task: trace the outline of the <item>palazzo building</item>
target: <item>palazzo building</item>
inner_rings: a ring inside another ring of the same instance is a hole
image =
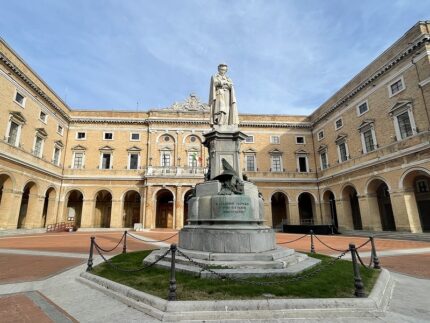
[[[318,108],[310,116],[240,114],[240,128],[248,136],[241,149],[243,171],[258,187],[263,196],[267,224],[276,228],[282,223],[299,224],[320,224],[335,223],[341,230],[408,231],[415,232],[430,231],[430,21],[419,22]],[[64,221],[73,221],[77,227],[98,227],[113,228],[132,227],[137,224],[144,228],[181,228],[186,222],[187,206],[186,201],[196,183],[203,181],[207,163],[207,151],[203,144],[203,134],[209,131],[209,108],[194,95],[167,108],[150,110],[146,112],[73,110],[0,38],[0,229],[37,228]]]

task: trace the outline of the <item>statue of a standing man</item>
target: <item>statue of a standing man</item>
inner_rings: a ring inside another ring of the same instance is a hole
[[[218,67],[218,73],[211,78],[211,83],[209,99],[209,103],[211,110],[210,122],[211,126],[218,125],[220,126],[225,125],[238,125],[239,123],[238,113],[236,105],[236,99],[232,80],[226,76],[226,73],[228,68],[226,64],[220,64]]]

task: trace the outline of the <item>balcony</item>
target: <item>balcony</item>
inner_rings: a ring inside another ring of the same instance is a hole
[[[151,176],[156,177],[162,176],[160,177],[190,177],[203,178],[207,168],[199,167],[184,167],[172,166],[168,167],[158,166],[146,166],[146,176],[149,177]]]

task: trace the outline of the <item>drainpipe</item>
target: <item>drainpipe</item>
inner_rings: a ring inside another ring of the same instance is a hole
[[[414,65],[417,76],[418,82],[418,86],[420,90],[423,100],[426,113],[428,124],[428,129],[426,130],[430,130],[430,121],[429,112],[427,106],[426,100],[424,94],[424,92],[422,88],[419,84],[421,81],[417,65],[416,64],[414,61],[414,58],[412,58],[411,63]]]

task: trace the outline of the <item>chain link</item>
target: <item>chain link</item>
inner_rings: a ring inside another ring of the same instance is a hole
[[[165,239],[161,240],[146,240],[132,234],[127,232],[128,235],[137,240],[143,242],[151,243],[164,242],[176,236],[180,232],[178,232],[171,236]]]
[[[356,249],[359,249],[368,244],[371,240],[370,237],[367,241],[360,245],[361,246],[356,247]]]
[[[121,238],[117,244],[114,248],[108,250],[104,249],[97,245],[100,250],[107,253],[112,251],[116,249],[120,244],[123,240],[125,236],[126,233],[124,233]]]
[[[138,272],[142,271],[153,266],[166,257],[170,252],[170,248],[161,256],[155,261],[154,262],[140,268],[134,269],[124,269],[119,267],[111,262],[110,260],[106,259],[104,255],[100,252],[99,247],[95,242],[94,244],[95,248],[98,253],[104,261],[106,263],[112,268],[117,271],[129,273]]]
[[[370,267],[372,263],[372,258],[371,256],[371,261],[368,267],[366,264],[365,265],[359,254],[357,250],[356,249],[356,254],[358,259],[362,266],[366,268],[370,268]]]
[[[241,278],[228,276],[229,275],[224,275],[217,272],[206,266],[195,261],[190,257],[178,249],[177,252],[189,261],[196,266],[200,267],[203,271],[207,271],[223,280],[235,282],[246,283],[254,285],[264,286],[279,285],[280,281],[263,282],[257,281],[253,281]],[[300,281],[314,276],[320,272],[324,269],[332,265],[346,255],[349,251],[349,249],[343,251],[340,255],[328,262],[318,267],[314,270],[302,275],[303,276],[298,276],[292,277],[283,282],[291,283]]]
[[[317,235],[313,235],[319,242],[328,248],[335,251],[341,252],[345,251],[343,250],[334,248],[328,245],[321,240],[320,239]]]
[[[276,244],[286,244],[294,242],[299,240],[309,235],[310,234],[306,234],[296,239],[289,241],[278,243]]]

